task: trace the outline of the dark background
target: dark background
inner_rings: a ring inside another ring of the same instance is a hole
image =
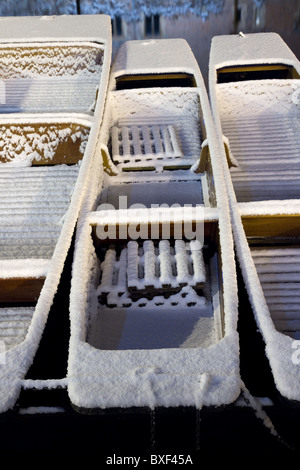
[[[240,453],[248,455],[284,456],[285,459],[294,459],[300,452],[300,431],[299,427],[300,405],[283,398],[275,388],[267,359],[265,355],[263,342],[256,326],[241,277],[238,268],[239,294],[239,310],[240,358],[241,376],[247,388],[254,397],[268,398],[269,404],[263,408],[271,420],[280,437],[273,436],[253,410],[241,396],[237,404],[219,407],[205,407],[200,411],[193,408],[155,409],[114,409],[93,414],[83,413],[73,408],[69,400],[66,389],[42,390],[23,390],[14,409],[0,415],[0,451],[14,451],[57,450],[67,452],[97,452],[99,464],[106,462],[106,458],[115,454],[119,456],[140,456],[149,463],[150,455],[182,454],[186,460],[189,455],[194,463],[201,463],[205,454],[215,459]],[[73,247],[72,243],[67,259],[60,283],[37,354],[26,378],[35,379],[64,378],[67,372],[68,345],[70,329],[68,305]],[[60,413],[35,414],[22,414],[32,407],[60,408]],[[148,464],[144,463],[138,467],[143,468]]]

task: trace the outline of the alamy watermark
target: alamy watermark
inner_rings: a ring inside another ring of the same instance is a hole
[[[2,340],[0,340],[0,366],[6,364],[6,346],[4,341]]]
[[[103,223],[98,224],[96,230],[97,237],[102,240],[113,240],[118,239],[125,240],[129,239],[133,240],[142,239],[171,239],[169,238],[192,240],[196,239],[203,242],[204,238],[204,205],[198,205],[186,204],[182,206],[178,204],[169,205],[165,203],[161,204],[153,204],[149,207],[139,203],[128,206],[127,201],[127,196],[119,196],[119,202],[117,210],[113,204],[102,204],[97,208],[97,212],[103,216]]]
[[[292,353],[291,359],[292,357],[292,363],[296,365],[299,365],[300,363],[300,340],[294,340],[292,343],[292,348],[296,350]]]

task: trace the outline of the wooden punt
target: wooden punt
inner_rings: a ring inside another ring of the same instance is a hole
[[[297,354],[299,335],[299,301],[298,296],[300,265],[298,261],[299,246],[300,198],[298,180],[300,165],[299,117],[300,63],[278,34],[271,33],[256,33],[213,38],[210,57],[209,88],[213,115],[221,147],[226,135],[236,167],[228,169],[224,147],[223,160],[231,209],[232,223],[236,250],[255,317],[265,343],[266,351],[278,393],[290,400],[300,401],[300,375]]]
[[[93,184],[99,188],[97,198],[86,195],[84,209],[78,222],[75,253],[73,264],[70,303],[71,333],[68,370],[68,386],[70,399],[74,407],[84,412],[97,412],[102,409],[139,407],[220,405],[234,401],[240,393],[238,339],[236,329],[237,307],[237,291],[228,202],[219,165],[214,130],[206,90],[196,61],[186,41],[185,40],[127,41],[119,50],[112,67],[99,148],[104,160],[95,163]]]
[[[102,117],[108,81],[111,53],[110,19],[107,15],[77,16],[6,18],[0,19],[0,131],[1,135],[0,150],[0,335],[2,358],[0,369],[0,411],[5,411],[14,406],[24,383],[27,371],[35,356],[59,282],[74,231],[88,179]]]

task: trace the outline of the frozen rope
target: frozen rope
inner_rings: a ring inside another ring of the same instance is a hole
[[[280,443],[286,447],[291,450],[295,450],[296,449],[292,446],[282,438],[275,428],[275,427],[270,418],[265,411],[264,411],[260,402],[254,398],[246,387],[243,381],[241,381],[241,389],[244,401],[249,406],[255,411],[257,418],[261,420],[264,425],[270,432],[273,436],[277,438]]]

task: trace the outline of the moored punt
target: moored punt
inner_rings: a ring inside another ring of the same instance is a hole
[[[189,406],[218,405],[232,403],[240,393],[238,334],[236,330],[237,312],[237,289],[229,210],[221,169],[218,163],[216,140],[206,91],[197,63],[186,41],[185,40],[129,41],[120,48],[112,67],[99,147],[103,160],[95,163],[90,187],[98,187],[98,197],[86,194],[84,208],[78,223],[72,274],[70,304],[71,334],[68,369],[69,396],[74,407],[84,412],[112,408]]]
[[[0,411],[5,411],[14,406],[22,387],[26,382],[26,374],[35,356],[60,279],[81,206],[84,191],[86,187],[103,111],[109,72],[111,52],[110,17],[103,15],[96,15],[92,17],[59,16],[55,17],[2,18],[0,37],[0,86],[1,90],[0,119],[1,142],[0,148],[0,325],[1,354],[0,383]]]
[[[265,343],[266,352],[278,392],[289,400],[300,400],[300,375],[297,357],[297,340],[299,336],[299,316],[298,287],[300,266],[298,262],[300,206],[300,197],[298,181],[300,160],[299,121],[300,63],[280,37],[273,33],[241,34],[213,38],[210,57],[209,87],[212,110],[223,158],[222,160],[230,202],[232,222],[236,250],[255,317]],[[236,167],[229,170],[226,160],[226,152],[223,146],[223,141],[227,141]]]

